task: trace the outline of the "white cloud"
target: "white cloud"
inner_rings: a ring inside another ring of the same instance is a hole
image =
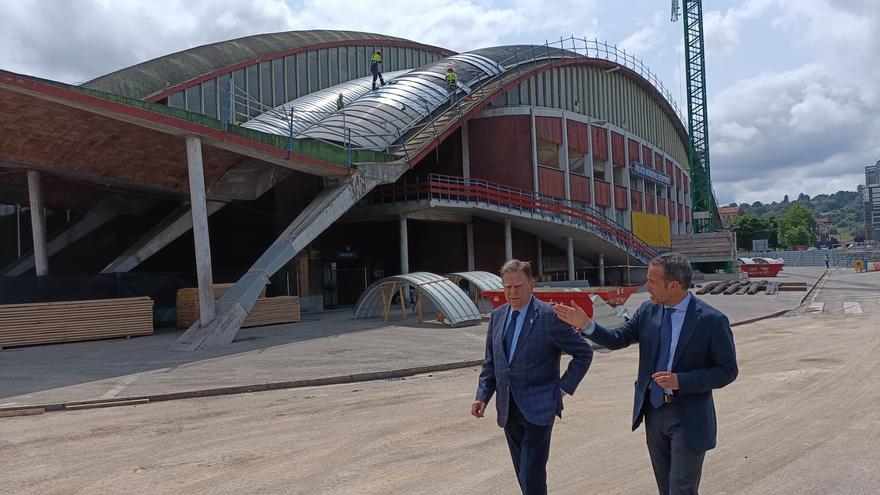
[[[730,8],[725,11],[717,11],[705,10],[703,14],[705,48],[708,56],[728,53],[735,49],[741,42],[741,32],[748,23],[763,14],[766,9],[776,0],[746,0],[742,5]]]
[[[852,190],[864,180],[863,167],[880,159],[880,98],[876,97],[880,72],[875,61],[880,35],[880,11],[871,4],[855,1],[848,6],[864,10],[850,11],[829,4],[823,0],[799,2],[779,2],[774,14],[779,25],[790,34],[796,33],[815,55],[813,62],[791,69],[765,73],[742,79],[716,94],[709,106],[713,180],[720,202],[778,200],[785,194],[833,192],[839,189]]]

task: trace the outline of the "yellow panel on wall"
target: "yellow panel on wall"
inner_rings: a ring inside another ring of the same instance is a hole
[[[653,247],[671,247],[671,231],[669,218],[663,215],[653,215],[641,212],[632,212],[632,217],[633,233],[644,242]]]

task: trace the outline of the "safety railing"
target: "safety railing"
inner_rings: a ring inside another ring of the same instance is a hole
[[[620,248],[646,264],[656,255],[656,251],[636,237],[623,226],[606,217],[598,211],[581,203],[521,190],[479,179],[472,179],[436,174],[407,178],[395,184],[378,187],[361,201],[360,205],[369,206],[428,200],[454,201],[477,206],[491,206],[514,213],[525,214],[548,220],[573,224]]]
[[[497,61],[492,71],[487,69],[467,81],[462,81],[467,90],[461,86],[450,94],[450,98],[435,104],[425,101],[425,105],[411,121],[392,122],[373,116],[358,116],[363,120],[384,129],[390,125],[395,129],[384,134],[373,133],[368,136],[382,138],[388,145],[381,150],[388,152],[400,152],[408,158],[411,153],[406,144],[409,138],[426,130],[437,140],[445,128],[438,128],[437,118],[451,109],[460,118],[473,106],[495,96],[495,91],[487,91],[487,85],[498,83],[498,89],[529,72],[537,66],[543,66],[547,61],[583,58],[601,59],[617,63],[635,72],[648,81],[667,101],[681,119],[685,121],[683,113],[669,91],[664,87],[659,78],[642,61],[613,44],[571,36],[554,42],[547,41],[542,45],[529,45],[521,47],[514,47],[512,55]],[[269,108],[230,81],[230,87],[223,89],[228,105],[225,121],[229,123],[237,122],[239,117],[250,119],[262,112],[280,112],[277,108]],[[378,149],[370,146],[355,146],[351,140],[351,133],[366,137],[361,130],[355,130],[347,126],[323,126],[319,121],[315,125],[338,137],[338,143],[331,140],[320,140],[337,146],[342,142],[348,150],[367,149]],[[293,119],[293,113],[281,112],[277,116],[283,121]],[[292,125],[288,125],[290,142],[294,139]]]

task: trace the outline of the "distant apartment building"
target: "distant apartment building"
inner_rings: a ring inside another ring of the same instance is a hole
[[[865,187],[863,191],[863,195],[865,210],[865,229],[867,241],[876,241],[880,240],[880,160],[873,166],[867,166],[865,169]]]
[[[719,213],[724,227],[728,227],[733,219],[741,215],[743,211],[742,206],[728,206],[726,207],[719,207]]]

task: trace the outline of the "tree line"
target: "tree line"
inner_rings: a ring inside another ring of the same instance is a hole
[[[839,191],[833,194],[823,194],[812,197],[801,193],[795,201],[790,201],[787,194],[782,202],[766,204],[760,202],[739,205],[744,212],[730,222],[729,228],[737,233],[737,244],[740,249],[751,250],[753,239],[767,239],[770,248],[794,249],[798,246],[816,246],[819,236],[817,218],[827,218],[831,237],[826,240],[827,244],[834,244],[844,241],[864,241],[864,208],[862,192],[858,191]],[[738,206],[734,203],[729,206]]]

